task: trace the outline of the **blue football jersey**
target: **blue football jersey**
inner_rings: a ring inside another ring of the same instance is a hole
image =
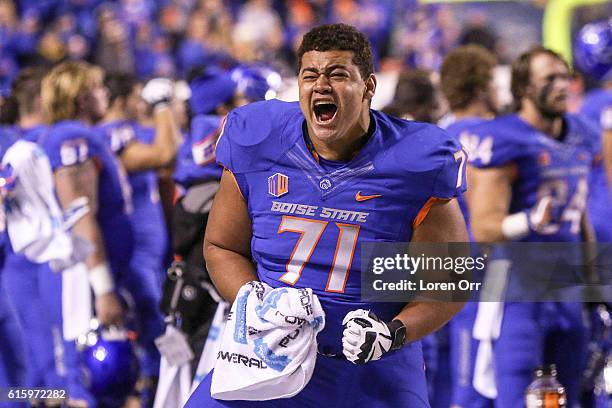
[[[205,181],[220,180],[222,172],[222,167],[215,163],[215,147],[220,134],[224,116],[199,114],[194,117],[191,122],[191,131],[186,137],[177,154],[177,167],[174,175],[174,179],[182,188],[187,189],[191,186]]]
[[[138,141],[149,144],[153,142],[154,136],[154,129],[144,128],[134,121],[126,120],[121,120],[101,124],[96,129],[102,135],[103,139],[106,144],[116,156],[120,156],[127,145],[134,141]],[[152,202],[157,203],[159,199],[157,188],[157,178],[153,169],[129,173],[128,178],[131,187],[134,210],[138,207],[143,207]]]
[[[40,142],[50,160],[53,170],[82,163],[92,158],[99,168],[98,185],[98,206],[97,219],[103,235],[107,256],[112,268],[115,273],[126,270],[132,253],[133,243],[132,225],[129,216],[132,210],[131,193],[123,168],[103,141],[102,136],[86,125],[77,121],[61,121],[52,126],[49,131]]]
[[[360,302],[361,286],[361,244],[368,242],[399,242],[411,240],[414,227],[423,219],[424,210],[433,199],[452,199],[465,189],[465,156],[459,143],[434,125],[405,121],[371,110],[373,131],[367,143],[351,162],[323,165],[315,159],[307,146],[303,131],[304,118],[298,104],[272,100],[251,104],[233,111],[228,117],[217,146],[217,161],[234,174],[247,203],[252,225],[252,252],[259,278],[273,287],[285,286],[310,287],[318,296],[326,313],[327,327],[319,335],[319,343],[328,352],[341,353],[342,319],[348,311],[360,308],[371,309],[384,320],[391,320],[404,306],[399,303],[364,303]]]
[[[135,213],[137,209],[145,211],[159,205],[160,201],[158,186],[158,179],[156,170],[145,170],[143,171],[129,173],[128,176],[133,192],[133,197]],[[135,138],[138,142],[146,144],[152,144],[155,137],[155,129],[153,128],[140,126],[139,124],[134,124],[134,130]]]
[[[588,191],[588,179],[594,156],[593,131],[589,125],[575,115],[565,115],[566,133],[560,141],[544,134],[530,126],[517,115],[507,115],[471,128],[470,133],[472,140],[472,155],[468,157],[471,164],[479,168],[496,167],[512,163],[516,171],[516,177],[512,187],[512,197],[509,212],[514,213],[532,209],[541,198],[549,196],[553,199],[553,221],[538,233],[532,232],[521,241],[554,242],[571,242],[580,241],[580,221],[585,208]]]
[[[131,188],[133,208],[132,220],[136,232],[141,231],[143,236],[158,233],[157,240],[162,234],[165,238],[166,231],[164,223],[163,212],[160,205],[157,174],[155,170],[143,170],[129,173],[127,177]],[[136,122],[128,120],[119,120],[100,125],[96,128],[102,136],[104,141],[116,156],[120,156],[127,145],[135,141],[147,144],[153,143],[155,136],[155,129],[141,126]],[[165,250],[163,241],[161,251]]]
[[[598,158],[592,171],[589,183],[590,193],[588,206],[590,215],[597,237],[598,241],[607,242],[612,242],[612,224],[610,221],[612,218],[612,192],[609,186],[602,157],[602,143],[600,137],[595,143]],[[612,131],[612,90],[606,90],[601,89],[590,92],[586,95],[581,109],[582,114],[589,119],[600,135],[602,131]]]

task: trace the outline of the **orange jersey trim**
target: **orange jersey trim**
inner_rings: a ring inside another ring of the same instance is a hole
[[[412,225],[413,229],[419,226],[425,219],[429,212],[431,208],[436,202],[443,201],[449,201],[450,199],[434,197],[430,197],[418,213],[414,220]]]

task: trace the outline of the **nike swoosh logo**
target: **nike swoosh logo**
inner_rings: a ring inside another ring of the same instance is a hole
[[[358,191],[355,196],[355,200],[359,202],[360,202],[376,198],[383,196],[379,194],[371,195],[361,195],[361,193],[362,192]]]

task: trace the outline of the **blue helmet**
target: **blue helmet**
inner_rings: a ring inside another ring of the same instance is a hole
[[[598,81],[605,81],[612,80],[612,18],[607,20],[590,23],[585,25],[580,31],[574,43],[574,61],[579,70],[592,79]]]
[[[232,69],[231,74],[231,78],[237,85],[237,91],[241,93],[252,102],[271,99],[275,98],[281,84],[281,77],[279,73],[264,65],[255,64],[257,65],[239,65]]]
[[[79,360],[83,382],[86,388],[98,402],[112,406],[121,406],[132,390],[139,376],[139,367],[138,360],[133,348],[130,333],[125,330],[113,327],[103,328],[93,321],[91,331],[79,337],[77,341],[79,352]]]

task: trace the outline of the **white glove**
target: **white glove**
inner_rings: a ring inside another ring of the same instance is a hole
[[[156,106],[170,102],[174,92],[173,83],[171,80],[164,78],[154,78],[147,82],[141,93],[142,98],[149,104],[155,107]]]
[[[379,360],[386,352],[400,348],[404,344],[405,336],[405,326],[398,320],[394,320],[389,323],[382,322],[375,314],[367,310],[359,309],[348,313],[343,320],[344,329],[342,342],[343,348],[343,353],[347,359],[355,364],[364,364],[370,361]]]

